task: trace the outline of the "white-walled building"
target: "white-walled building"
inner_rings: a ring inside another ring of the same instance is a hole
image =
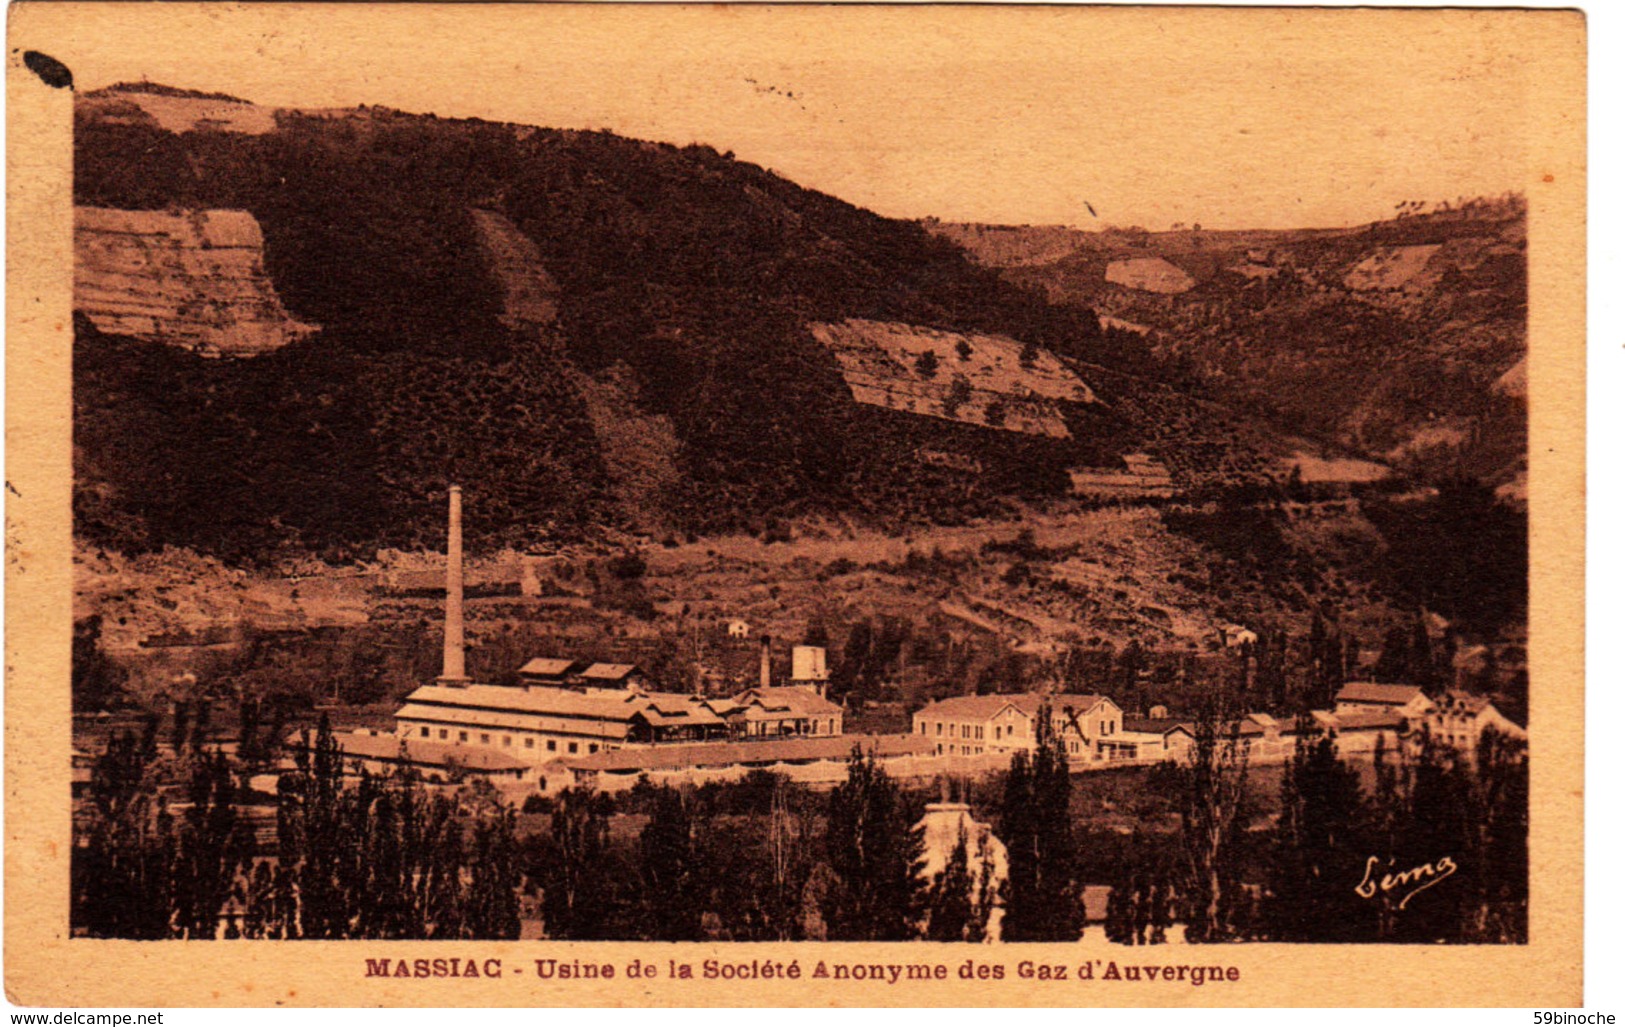
[[[736,726],[735,733],[744,737],[782,736],[789,735],[826,736],[838,735],[843,732],[844,710],[809,686],[751,687],[728,701],[723,714]]]
[[[1486,730],[1493,730],[1509,738],[1527,741],[1527,730],[1502,714],[1489,699],[1460,691],[1448,691],[1426,719],[1425,723],[1430,734],[1435,739],[1468,752],[1476,751],[1481,737]]]
[[[1419,719],[1430,713],[1434,705],[1422,689],[1414,685],[1349,682],[1339,691],[1335,700],[1335,713],[1384,713],[1395,712],[1409,720]]]
[[[1070,758],[1078,760],[1112,759],[1122,744],[1122,710],[1105,696],[1068,694],[1045,696],[1029,694],[967,696],[938,701],[923,708],[913,716],[913,733],[932,742],[938,755],[979,755],[1034,749],[1037,719],[1041,706],[1049,705],[1052,725]]]
[[[567,756],[588,755],[625,746],[725,738],[730,730],[722,711],[700,697],[635,689],[573,689],[539,685],[436,684],[415,689],[395,715],[398,738],[496,750],[536,764]]]
[[[1194,738],[1194,728],[1190,722],[1150,718],[1124,717],[1116,751],[1121,754],[1129,743],[1135,747],[1132,755],[1123,755],[1118,758],[1142,761],[1150,759],[1160,760],[1183,761],[1188,754]]]

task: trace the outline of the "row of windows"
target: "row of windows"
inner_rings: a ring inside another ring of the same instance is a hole
[[[980,740],[984,739],[984,725],[961,724],[955,725],[937,721],[935,725],[935,735]],[[1015,737],[1020,731],[1021,724],[1019,722],[1008,727],[993,725],[993,740]],[[1098,736],[1103,737],[1110,736],[1116,733],[1117,725],[1115,721],[1102,719],[1099,723]],[[1057,731],[1064,734],[1070,723],[1063,720],[1056,720],[1055,727]],[[929,724],[923,720],[919,724],[919,734],[929,734]]]
[[[985,736],[985,725],[959,724],[948,724],[938,721],[935,725],[935,735],[968,739],[983,740]],[[1005,728],[995,724],[993,737],[997,740],[1002,736],[1013,737],[1017,734],[1017,726]],[[930,725],[922,719],[919,723],[919,733],[923,735],[930,733]]]
[[[1115,734],[1118,728],[1115,720],[1103,719],[1098,722],[1098,729],[1096,737],[1103,737]],[[1056,718],[1053,722],[1054,730],[1059,734],[1066,734],[1072,726],[1072,720],[1064,718]],[[1083,730],[1083,725],[1079,724],[1079,731]]]
[[[558,752],[558,742],[554,739],[545,739],[545,749],[549,752]],[[580,745],[576,741],[566,742],[568,754],[580,754]],[[525,737],[523,741],[523,748],[530,750],[535,750],[537,738]],[[457,734],[457,743],[467,743],[470,739],[470,732],[461,729]],[[492,735],[488,733],[479,733],[479,745],[492,745]],[[512,748],[514,743],[514,736],[504,734],[502,738],[502,746]],[[449,729],[441,728],[438,732],[438,740],[449,741]],[[420,738],[431,739],[431,729],[423,725],[420,729]],[[587,753],[596,754],[599,750],[598,743],[587,743]]]
[[[946,744],[938,742],[936,748],[936,752],[939,756],[945,753],[953,755],[981,755],[984,751],[983,747],[977,746]]]

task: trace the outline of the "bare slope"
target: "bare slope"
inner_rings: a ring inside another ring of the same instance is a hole
[[[74,309],[87,315],[103,332],[162,341],[208,355],[252,355],[273,350],[319,330],[288,315],[264,267],[262,233],[254,216],[242,210],[129,211],[83,206],[75,208]]]
[[[1049,352],[1000,336],[946,332],[910,325],[851,319],[838,324],[815,324],[809,327],[815,337],[835,354],[853,398],[859,403],[1009,431],[1068,438],[1070,434],[1061,412],[1061,404],[1097,402],[1095,395],[1078,375]]]

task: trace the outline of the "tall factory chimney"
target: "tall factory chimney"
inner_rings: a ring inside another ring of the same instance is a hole
[[[772,687],[770,636],[765,633],[760,636],[760,687],[765,689]]]
[[[443,670],[438,683],[455,687],[466,685],[464,640],[462,514],[462,498],[460,486],[452,485],[449,490],[449,515],[447,549],[445,627],[443,657]]]

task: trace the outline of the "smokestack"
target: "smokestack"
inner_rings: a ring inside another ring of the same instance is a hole
[[[764,633],[760,639],[760,687],[769,689],[772,685],[770,641],[770,636]]]
[[[463,562],[462,541],[462,500],[460,487],[454,485],[449,488],[449,515],[447,549],[445,626],[442,674],[439,679],[440,684],[459,686],[467,684],[464,656]]]

